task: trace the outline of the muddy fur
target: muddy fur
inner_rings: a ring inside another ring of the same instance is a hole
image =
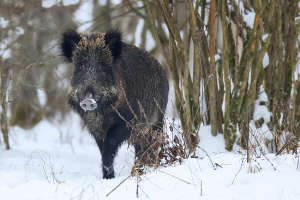
[[[145,51],[138,48],[133,45],[129,45],[122,42],[122,33],[118,30],[111,30],[105,33],[83,33],[79,34],[75,30],[69,29],[62,34],[60,45],[61,52],[66,62],[70,62],[74,64],[74,71],[70,83],[67,100],[70,107],[81,116],[84,123],[95,139],[102,155],[103,173],[103,178],[114,178],[113,162],[119,147],[124,141],[128,140],[134,131],[131,129],[137,124],[144,124],[151,125],[153,130],[158,130],[162,128],[165,108],[167,103],[169,86],[165,69],[156,60]],[[79,103],[83,100],[86,94],[92,94],[97,104],[97,109],[86,111],[81,108]],[[142,154],[138,152],[143,141],[136,141],[136,139],[134,144],[137,156]]]

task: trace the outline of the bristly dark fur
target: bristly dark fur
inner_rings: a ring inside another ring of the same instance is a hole
[[[120,54],[121,56],[122,48],[122,32],[120,30],[116,29],[112,29],[108,31],[107,31],[104,37],[104,39],[107,45],[109,46],[112,53],[112,55],[114,58],[115,59],[119,58]]]
[[[73,62],[72,60],[73,52],[76,46],[79,42],[81,40],[81,36],[73,29],[67,29],[62,33],[62,37],[59,46],[61,52],[61,56],[64,57],[65,62],[69,63]]]
[[[168,99],[168,91],[169,89],[166,71],[157,61],[145,51],[134,46],[122,42],[122,34],[120,30],[114,29],[104,33],[78,33],[74,30],[69,29],[62,34],[60,48],[66,61],[74,63],[74,69],[68,92],[67,101],[69,106],[81,116],[84,124],[95,139],[102,156],[102,162],[103,178],[110,179],[115,177],[113,165],[114,159],[121,144],[127,140],[137,132],[143,133],[144,128],[151,129],[147,132],[162,130],[164,113]],[[150,147],[147,143],[143,142],[144,138],[138,140],[131,140],[136,152],[136,155],[140,161]],[[92,98],[97,103],[97,108],[93,110],[86,110],[81,107],[79,103],[88,97]],[[151,164],[149,160],[144,160],[145,164]],[[133,129],[137,126],[142,128]],[[129,127],[129,123],[133,124]]]

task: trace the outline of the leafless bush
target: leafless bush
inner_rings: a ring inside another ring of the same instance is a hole
[[[34,150],[29,156],[25,164],[25,169],[27,170],[36,164],[34,162],[38,161],[37,167],[42,167],[44,174],[48,182],[49,183],[53,182],[51,183],[60,184],[65,182],[59,179],[58,179],[57,175],[61,174],[63,172],[56,172],[53,167],[51,160],[51,156],[46,152],[39,150]]]
[[[295,135],[292,133],[288,133],[284,132],[281,136],[279,140],[280,141],[280,145],[278,145],[279,149],[276,155],[280,155],[284,153],[289,153],[297,155],[299,154],[300,146],[300,133],[299,133]]]
[[[137,123],[133,119],[131,122],[127,122],[127,127],[132,129],[131,137],[127,143],[134,145],[140,145],[140,150],[136,156],[135,165],[132,170],[132,175],[145,173],[149,167],[155,169],[160,166],[169,166],[175,163],[182,163],[183,159],[189,158],[189,151],[180,126],[175,123],[175,117],[170,122],[163,124],[169,129],[169,133],[165,131],[160,127],[152,129],[157,125],[155,125],[147,122],[143,123]]]

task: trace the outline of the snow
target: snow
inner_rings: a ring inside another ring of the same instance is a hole
[[[294,79],[297,80],[298,80],[300,73],[300,53],[298,50],[297,61],[294,74]],[[300,39],[300,36],[297,37]]]
[[[237,149],[232,152],[228,152],[224,149],[225,145],[223,135],[211,136],[210,131],[210,126],[201,126],[200,133],[200,146],[203,150],[199,148],[197,154],[198,158],[185,159],[183,164],[175,164],[169,167],[162,167],[158,169],[149,169],[149,172],[137,179],[137,177],[130,177],[126,179],[130,174],[134,162],[133,157],[133,149],[126,144],[122,146],[115,161],[116,178],[111,180],[102,180],[100,153],[92,137],[83,129],[79,118],[72,114],[65,123],[42,121],[33,130],[26,130],[16,127],[11,129],[11,150],[4,150],[4,146],[1,142],[0,159],[0,199],[10,200],[43,199],[104,199],[135,199],[138,184],[138,195],[140,199],[170,199],[174,200],[191,199],[201,199],[205,200],[218,199],[226,200],[236,199],[251,200],[255,199],[274,200],[284,199],[295,200],[300,198],[300,174],[299,157],[288,154],[277,156],[271,153],[256,159],[246,164],[246,153],[242,150]],[[110,195],[106,197],[115,187],[117,187]]]
[[[268,52],[266,52],[263,59],[263,67],[266,68],[269,64],[269,57]]]
[[[9,20],[4,19],[6,18],[0,17],[0,27],[2,28],[6,28],[8,26],[9,22]]]
[[[235,0],[235,4],[238,5],[239,5],[240,13],[242,14],[243,18],[243,20],[249,28],[253,28],[254,21],[255,17],[255,12],[249,10],[245,10],[244,6],[243,1],[237,0]],[[234,10],[232,6],[230,5],[227,7],[231,10]]]
[[[11,50],[9,49],[7,49],[7,44],[5,44],[4,41],[1,45],[0,43],[0,53],[1,57],[5,59],[10,58],[11,54]]]
[[[215,60],[216,62],[220,60],[221,58],[219,54],[215,54]]]
[[[122,0],[112,0],[111,3],[117,5],[122,3]],[[101,5],[106,5],[107,1],[108,0],[98,0]]]
[[[144,24],[144,20],[140,19],[139,18],[137,25],[134,37],[135,40],[134,45],[136,46],[140,46],[141,42],[141,38],[140,36],[142,35],[142,31]]]
[[[148,30],[146,33],[146,38],[147,38],[145,46],[145,49],[148,51],[150,51],[154,49],[156,44],[155,40],[152,35],[150,31]]]
[[[270,122],[271,114],[271,112],[269,112],[267,106],[265,105],[261,105],[262,102],[264,104],[269,101],[268,100],[267,94],[266,94],[264,89],[261,85],[260,88],[260,93],[258,98],[255,103],[255,109],[253,115],[253,119],[256,120],[260,120],[258,119],[263,118],[265,123],[268,124],[266,123]]]
[[[264,34],[262,37],[262,41],[266,42],[266,41],[269,36],[269,34]]]
[[[255,16],[255,12],[249,12],[248,14],[244,14],[243,12],[243,19],[247,26],[251,28],[253,28],[254,20]]]
[[[41,89],[37,89],[37,94],[40,101],[39,101],[42,106],[45,106],[47,103],[47,97],[45,91]]]
[[[139,177],[129,177],[134,161],[133,148],[126,143],[121,147],[115,161],[116,178],[111,180],[103,180],[101,169],[101,157],[97,146],[94,140],[82,126],[80,120],[75,114],[71,114],[66,121],[55,119],[51,122],[45,120],[41,122],[31,130],[24,130],[18,127],[10,128],[10,138],[11,150],[4,150],[2,134],[0,134],[0,200],[53,199],[120,199],[124,200],[137,198],[144,199],[160,199],[167,200],[198,199],[209,200],[214,199],[227,200],[238,199],[249,200],[257,199],[270,200],[300,200],[300,166],[299,155],[284,154],[277,157],[268,151],[265,141],[272,139],[273,135],[266,124],[270,121],[271,115],[266,105],[259,105],[263,102],[268,102],[268,97],[261,86],[260,96],[255,104],[254,120],[264,119],[262,126],[257,128],[254,121],[249,122],[251,133],[249,142],[253,145],[250,157],[251,162],[247,164],[247,153],[236,144],[232,152],[226,151],[223,135],[219,134],[215,137],[211,135],[211,127],[202,125],[199,132],[200,143],[196,153],[196,158],[185,159],[181,165],[178,163],[168,167],[161,167],[157,169],[149,169],[147,173]],[[83,3],[74,16],[79,25],[78,31],[88,31],[91,26],[91,21],[92,4]],[[253,28],[255,12],[244,12],[242,1],[234,0],[240,3],[240,7],[243,18],[247,26]],[[135,44],[140,44],[139,37],[143,23],[139,21],[135,37]],[[42,0],[42,7],[50,7],[59,1],[49,0]],[[147,39],[146,49],[151,50],[154,39],[147,33]],[[38,90],[39,99],[45,104],[45,95],[42,90]],[[167,115],[174,115],[174,107],[168,104]],[[270,61],[266,52],[263,62],[265,68]],[[63,0],[64,5],[78,3],[79,1]],[[0,25],[5,28],[8,22],[0,17]],[[4,52],[5,47],[4,43],[0,48],[0,53],[9,54],[8,50]],[[113,0],[112,3],[118,4],[122,0]],[[217,53],[214,60],[220,59]],[[170,95],[174,95],[174,91],[170,91]],[[263,35],[264,42],[267,35]],[[166,30],[166,24],[162,25]],[[100,3],[107,2],[100,0]]]
[[[49,8],[55,5],[57,3],[55,1],[51,0],[43,0],[42,3],[42,7],[47,8]]]

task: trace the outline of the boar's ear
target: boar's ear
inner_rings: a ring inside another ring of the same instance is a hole
[[[123,46],[122,39],[122,32],[120,30],[116,29],[112,29],[108,31],[107,31],[104,37],[105,42],[106,44],[110,49],[115,60],[117,58],[121,55],[122,49],[122,44]]]
[[[72,58],[73,52],[76,46],[79,42],[81,40],[81,36],[75,30],[71,29],[67,29],[62,33],[62,37],[59,45],[61,53],[61,54],[64,58],[66,62],[72,62]]]

